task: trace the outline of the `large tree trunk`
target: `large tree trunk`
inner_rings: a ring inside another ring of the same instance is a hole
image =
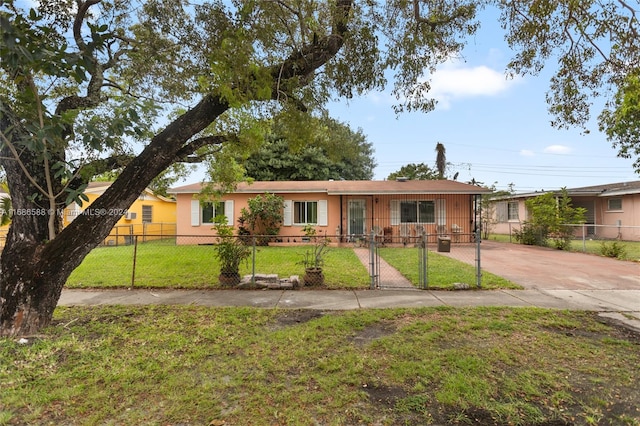
[[[0,260],[0,293],[1,297],[0,310],[0,335],[7,336],[28,335],[36,333],[40,328],[49,324],[58,301],[63,287],[69,274],[69,267],[64,267],[68,260],[63,257],[54,258],[43,255],[45,243],[34,244],[21,239],[15,232],[11,232]]]
[[[104,215],[80,215],[53,239],[49,241],[47,224],[48,214],[16,214],[13,219],[4,249],[0,258],[0,336],[31,335],[49,324],[65,283],[71,273],[82,261],[89,252],[104,240],[120,217],[117,213],[127,209],[156,176],[188,151],[185,147],[189,139],[204,129],[229,107],[226,103],[214,97],[206,97],[199,104],[169,125],[166,129],[155,137],[140,155],[131,161],[105,193],[92,203],[90,212],[103,211]],[[15,212],[40,212],[43,208],[28,196],[37,192],[15,160],[7,160],[9,153],[4,153],[0,162],[6,171]],[[22,161],[31,172],[41,170],[41,166],[24,151]],[[0,130],[4,131],[9,126],[4,115],[0,124]],[[56,218],[58,229],[61,217]]]
[[[0,336],[30,335],[49,324],[66,280],[87,254],[105,238],[119,219],[118,215],[95,216],[81,215],[56,235],[51,229],[59,230],[60,218],[51,227],[47,215],[23,215],[14,217],[5,247],[0,258]],[[227,100],[209,94],[197,105],[174,121],[163,131],[154,137],[142,153],[130,162],[115,181],[91,206],[91,211],[120,212],[128,208],[156,176],[172,164],[208,144],[219,143],[219,139],[203,137],[191,140],[229,108]],[[287,85],[285,80],[293,78],[295,86],[308,83],[313,73],[336,54],[344,43],[352,0],[336,0],[333,33],[295,52],[281,64],[273,65],[269,70],[273,78],[273,99],[280,99],[281,89]],[[40,206],[30,196],[38,192],[36,186],[26,176],[5,146],[0,156],[0,163],[6,170],[14,209],[49,209],[50,205]],[[46,187],[40,158],[44,153],[32,153],[26,148],[19,153],[24,167],[32,174],[40,187]],[[0,133],[16,141],[27,134],[24,128],[19,135],[20,120],[9,112],[8,108],[1,108]],[[99,88],[100,75],[94,74],[87,91]],[[88,106],[78,102],[78,105],[61,107],[57,112]],[[53,193],[63,188],[62,182],[57,181]],[[82,20],[90,4],[85,3],[83,9]],[[93,93],[83,100],[96,100]],[[74,102],[80,98],[71,97]],[[76,39],[80,39],[79,30]]]

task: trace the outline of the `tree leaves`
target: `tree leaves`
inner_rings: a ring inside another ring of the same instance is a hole
[[[273,125],[270,135],[260,149],[249,156],[244,162],[247,175],[257,180],[327,180],[331,179],[360,180],[372,179],[375,165],[372,145],[360,131],[354,132],[348,125],[329,118],[309,118],[299,121],[291,120],[291,116],[284,114],[278,116]]]
[[[636,157],[634,164],[636,170],[640,170],[640,71],[627,76],[624,83],[616,94],[612,103],[600,114],[600,130],[605,132],[609,140],[613,142],[613,147],[618,149],[619,156],[626,158]]]
[[[537,73],[545,66],[552,67],[554,71],[547,99],[554,118],[553,124],[558,127],[577,126],[586,127],[590,119],[593,99],[605,95],[609,89],[615,93],[622,86],[627,75],[640,65],[640,46],[637,42],[640,23],[634,9],[623,2],[603,0],[574,1],[570,0],[525,2],[511,0],[500,3],[503,27],[507,29],[507,40],[517,53],[509,65],[510,70],[518,74]]]

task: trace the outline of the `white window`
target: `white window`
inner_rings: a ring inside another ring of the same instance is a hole
[[[519,219],[519,211],[518,202],[516,201],[514,202],[508,202],[507,205],[507,220],[510,221],[518,221]]]
[[[439,225],[446,225],[446,208],[444,199],[440,199],[435,201],[431,200],[391,200],[390,204],[391,210],[391,225],[397,225],[411,223],[424,223],[426,224],[438,222]]]
[[[434,201],[400,201],[400,223],[435,223],[435,205]]]
[[[294,217],[293,224],[318,224],[318,205],[317,201],[302,201],[304,202],[295,201],[293,207],[293,211]]]
[[[621,211],[622,209],[622,198],[611,198],[607,200],[608,204],[607,205],[607,210],[610,211]]]
[[[284,226],[312,224],[322,226],[328,226],[328,205],[327,200],[309,201],[299,201],[285,200],[284,205],[284,217],[283,224]]]
[[[516,201],[502,201],[496,203],[495,208],[496,221],[499,223],[505,223],[511,221],[519,221],[519,203]]]
[[[212,225],[215,221],[215,217],[221,215],[226,216],[228,225],[233,226],[235,218],[234,217],[234,204],[233,200],[214,202],[208,202],[202,203],[197,200],[191,200],[191,226],[200,226],[201,224]]]
[[[226,217],[225,207],[225,203],[221,201],[217,202],[206,202],[201,205],[201,218],[203,224],[211,224],[215,223],[216,216],[225,215]]]
[[[149,205],[143,205],[142,208],[142,222],[145,223],[152,223],[153,221],[153,206]]]

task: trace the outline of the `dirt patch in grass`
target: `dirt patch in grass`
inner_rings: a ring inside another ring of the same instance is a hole
[[[296,325],[302,324],[320,317],[325,316],[324,312],[315,310],[285,310],[276,316],[274,323],[270,327],[271,330],[277,330]]]
[[[396,332],[396,326],[390,322],[381,321],[370,325],[361,330],[350,338],[349,341],[358,347],[362,347],[367,345],[373,341],[392,334]]]
[[[598,316],[596,320],[601,323],[611,327],[606,333],[599,331],[584,329],[557,327],[546,327],[547,330],[551,332],[560,333],[572,337],[580,337],[597,340],[610,339],[620,339],[636,345],[640,345],[640,331],[630,327],[622,322],[613,318]]]
[[[634,343],[640,346],[640,330],[633,328],[626,324],[614,318],[599,316],[598,321],[604,324],[614,327],[618,334],[624,339]]]
[[[363,385],[363,389],[369,396],[371,403],[392,409],[395,408],[397,401],[407,397],[407,391],[400,387],[386,386],[370,386],[366,384]]]
[[[472,425],[481,426],[509,426],[514,423],[508,422],[503,422],[496,419],[489,411],[479,408],[475,408],[469,409],[463,411],[462,415],[451,416],[449,419],[450,424]],[[576,424],[560,419],[556,419],[552,420],[544,420],[539,422],[527,423],[527,426],[575,426]],[[460,419],[458,421],[454,420],[456,417]]]

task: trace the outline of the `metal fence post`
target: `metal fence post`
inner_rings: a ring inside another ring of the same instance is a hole
[[[372,230],[370,234],[370,242],[369,246],[370,254],[370,277],[371,281],[370,286],[371,289],[375,289],[377,286],[377,279],[379,271],[376,264],[375,241],[375,232]]]
[[[256,269],[256,236],[254,235],[252,239],[252,276],[251,281],[252,285],[255,285]]]
[[[427,264],[428,260],[427,245],[427,235],[424,229],[421,236],[421,240],[419,253],[419,281],[421,289],[428,289],[428,268]]]
[[[481,288],[482,277],[481,264],[481,233],[479,229],[476,229],[475,233],[476,245],[476,284],[477,288]]]
[[[135,275],[137,259],[137,255],[138,237],[136,234],[134,237],[133,235],[134,242],[133,263],[132,268],[131,287],[130,287],[132,290],[135,284]]]

